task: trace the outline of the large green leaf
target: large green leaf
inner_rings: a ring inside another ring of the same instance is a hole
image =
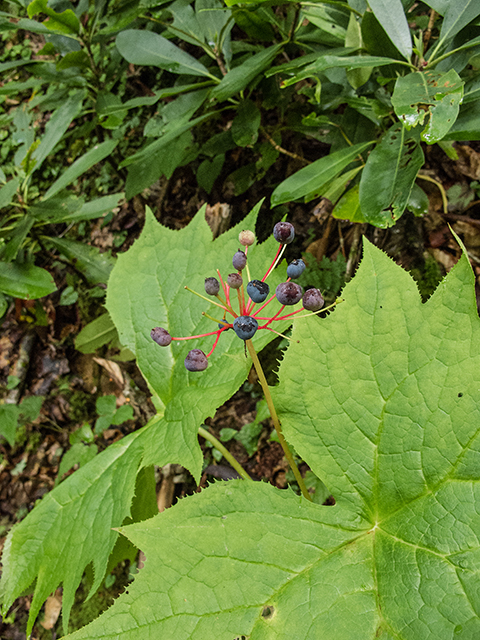
[[[410,31],[401,0],[367,0],[372,11],[392,42],[401,54],[409,61],[412,54],[412,43]]]
[[[298,171],[278,185],[272,194],[271,201],[272,206],[274,206],[309,195],[319,195],[322,189],[344,169],[357,158],[357,156],[367,149],[374,142],[366,142],[357,144],[340,150],[318,160]]]
[[[375,640],[476,639],[480,633],[480,595],[478,590],[480,534],[480,327],[474,292],[474,276],[465,254],[425,305],[412,278],[380,251],[366,241],[363,260],[354,279],[343,289],[344,302],[327,319],[302,319],[295,322],[294,338],[280,367],[280,385],[273,390],[287,438],[334,494],[336,507],[316,506],[293,494],[264,484],[235,481],[210,487],[148,521],[120,529],[147,556],[145,567],[109,610],[85,628],[69,636],[69,640],[142,640],[146,637],[185,640],[231,640],[244,634],[253,640]]]
[[[430,71],[412,73],[397,79],[392,97],[392,104],[398,117],[408,129],[424,123],[425,117],[429,116],[427,124],[421,135],[422,139],[430,145],[442,139],[454,124],[458,114],[463,95],[463,81],[453,69],[444,74]]]
[[[370,155],[361,176],[359,196],[361,212],[369,223],[384,228],[392,225],[403,214],[417,175],[424,162],[424,156],[420,146],[415,138],[400,123],[391,127],[380,143],[375,148]]]
[[[270,66],[273,61],[282,48],[283,44],[275,44],[254,55],[239,66],[235,67],[226,74],[218,85],[212,89],[211,96],[219,101],[223,101],[246,88],[260,73]]]
[[[169,347],[160,347],[151,340],[150,333],[153,328],[159,326],[168,330],[176,338],[216,331],[217,325],[201,314],[205,312],[216,318],[222,318],[222,310],[185,290],[185,285],[204,295],[204,278],[214,276],[218,267],[225,278],[232,269],[231,258],[238,248],[238,232],[245,227],[254,230],[259,204],[243,222],[213,241],[210,229],[205,221],[203,208],[184,230],[174,231],[159,225],[151,213],[147,212],[146,224],[140,238],[126,254],[120,255],[110,277],[107,293],[107,307],[118,330],[121,343],[136,354],[138,366],[165,408],[165,419],[168,425],[165,446],[177,462],[180,457],[195,477],[199,477],[202,461],[201,453],[197,440],[198,426],[238,389],[248,374],[251,364],[245,355],[243,343],[232,330],[223,334],[215,351],[210,357],[208,369],[200,375],[188,373],[184,366],[184,360],[189,350],[196,348],[209,352],[216,336],[210,336],[190,341],[173,341]],[[265,243],[251,248],[248,255],[251,277],[261,279],[275,253],[276,243],[272,237]],[[254,338],[255,345],[259,350],[276,336],[268,331],[258,331]],[[268,279],[272,291],[285,275],[284,270],[279,269]],[[275,300],[271,305],[273,314],[280,308]],[[280,331],[287,326],[285,322],[275,329]]]
[[[56,286],[52,277],[48,271],[29,263],[7,262],[0,261],[0,291],[14,297],[22,299],[35,299],[43,297],[56,291]]]
[[[156,66],[172,73],[181,74],[212,77],[207,68],[195,58],[175,45],[164,37],[151,31],[129,29],[118,33],[116,40],[116,45],[120,53],[128,62],[139,65],[147,65]]]
[[[86,566],[92,562],[96,578],[90,592],[95,592],[103,580],[109,557],[118,535],[111,527],[119,526],[130,513],[130,506],[134,493],[137,474],[144,461],[152,440],[158,438],[157,431],[162,420],[157,417],[142,429],[124,438],[96,456],[44,497],[34,510],[23,520],[12,529],[6,542],[2,559],[3,569],[1,588],[4,616],[14,600],[36,580],[34,595],[30,609],[27,636],[43,603],[51,592],[63,581],[63,606],[64,628],[68,629],[68,619],[76,591]],[[157,464],[165,464],[166,460],[160,457]]]
[[[2,589],[5,613],[15,598],[37,579],[29,620],[28,634],[45,598],[63,581],[64,587],[64,618],[66,625],[75,592],[85,567],[92,561],[95,569],[94,591],[100,583],[116,537],[110,528],[121,525],[129,510],[136,474],[141,466],[160,465],[174,462],[184,465],[199,479],[202,466],[202,456],[197,436],[199,425],[237,390],[248,375],[251,362],[245,357],[243,342],[231,331],[224,334],[207,370],[201,374],[189,374],[182,363],[189,348],[211,348],[213,337],[159,347],[150,338],[150,329],[161,324],[175,335],[196,334],[217,329],[216,324],[202,317],[202,310],[221,317],[219,309],[183,289],[186,282],[198,291],[203,291],[204,278],[215,274],[215,268],[220,267],[225,277],[232,269],[231,258],[238,248],[238,232],[244,228],[254,229],[260,203],[240,225],[213,241],[211,232],[205,220],[204,207],[184,230],[173,231],[158,224],[149,210],[143,234],[128,252],[120,256],[110,278],[108,290],[108,307],[120,333],[122,343],[136,352],[139,365],[157,396],[156,405],[165,404],[165,415],[104,451],[53,490],[11,533],[5,547]],[[261,245],[250,247],[249,266],[252,277],[262,277],[276,252],[277,244],[272,238]],[[253,341],[259,350],[277,335],[267,331],[258,331]],[[283,267],[268,280],[272,289],[286,276]],[[275,301],[271,314],[281,309]],[[280,331],[288,325],[285,321],[278,323]],[[102,326],[108,330],[108,321]]]

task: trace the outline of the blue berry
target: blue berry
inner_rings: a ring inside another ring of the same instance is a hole
[[[172,342],[172,338],[170,334],[165,329],[160,327],[157,327],[151,330],[151,337],[158,345],[163,346],[168,346]]]
[[[284,244],[288,244],[292,242],[295,236],[294,228],[292,224],[287,222],[279,222],[274,226],[273,233],[274,237],[279,243]]]
[[[269,285],[263,281],[255,280],[251,280],[247,285],[247,293],[251,299],[255,303],[260,303],[264,301],[267,297],[269,293]]]
[[[306,310],[313,311],[317,311],[321,309],[324,305],[324,300],[321,293],[319,289],[311,288],[306,291],[303,298],[303,306]]]
[[[234,254],[232,261],[233,267],[238,270],[240,271],[244,269],[246,265],[247,261],[247,257],[243,251],[239,250]]]
[[[184,364],[187,370],[191,372],[196,372],[203,371],[207,368],[208,364],[208,360],[205,354],[202,350],[198,349],[192,349],[187,355],[184,361]]]
[[[243,340],[247,340],[252,338],[256,332],[258,328],[258,323],[256,319],[250,316],[239,316],[234,320],[233,325],[234,330],[238,337]]]
[[[209,277],[205,279],[205,290],[208,295],[216,296],[219,292],[220,288],[220,284],[218,280],[213,277]]]
[[[276,296],[278,301],[283,305],[293,305],[300,301],[302,297],[303,293],[303,289],[297,284],[293,282],[285,282],[278,285],[276,289]]]
[[[241,275],[237,273],[233,273],[228,275],[227,280],[227,284],[233,289],[238,289],[242,286],[243,282],[243,279]]]
[[[224,319],[222,319],[222,321],[218,323],[218,327],[221,329],[222,329],[230,324],[228,320]],[[225,330],[229,330],[230,326],[228,329]]]
[[[295,259],[287,266],[287,276],[294,279],[299,278],[305,269],[306,265],[302,259]]]

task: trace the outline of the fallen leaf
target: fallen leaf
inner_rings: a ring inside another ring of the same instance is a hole
[[[119,365],[115,362],[101,358],[95,357],[94,356],[93,360],[105,369],[115,383],[119,388],[123,388],[124,384],[124,380],[122,372]]]
[[[45,604],[44,620],[40,623],[43,628],[48,630],[52,629],[55,625],[58,619],[61,610],[62,604],[62,600],[61,589],[57,589],[54,595],[48,597]]]

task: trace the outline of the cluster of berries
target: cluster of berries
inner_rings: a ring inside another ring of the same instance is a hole
[[[208,277],[205,281],[205,292],[210,296],[215,297],[220,301],[213,303],[223,310],[223,318],[219,320],[203,314],[218,323],[218,329],[212,332],[195,336],[184,337],[172,337],[165,328],[157,327],[151,331],[151,338],[160,346],[168,346],[173,341],[185,340],[215,335],[216,339],[210,352],[206,354],[200,349],[192,349],[184,360],[185,367],[192,372],[205,370],[208,365],[208,358],[213,352],[222,333],[233,328],[237,336],[244,341],[252,339],[258,329],[265,329],[281,335],[270,326],[273,322],[287,319],[304,310],[309,311],[311,316],[322,309],[324,301],[320,290],[313,288],[304,292],[301,286],[292,281],[300,276],[306,267],[303,259],[295,259],[287,266],[287,281],[278,285],[274,294],[269,298],[270,289],[266,281],[280,260],[287,244],[293,241],[295,234],[293,225],[287,222],[278,222],[273,229],[273,236],[280,243],[275,258],[262,279],[251,279],[247,259],[248,248],[255,242],[255,235],[246,229],[239,234],[239,241],[245,251],[239,249],[233,256],[232,263],[236,272],[229,274],[225,282],[217,269],[218,278]],[[259,315],[275,297],[282,306],[273,317],[264,317]],[[303,307],[286,315],[282,315],[285,306],[296,305],[302,299]],[[237,291],[239,308],[238,315],[232,307],[231,298],[232,291]],[[248,279],[246,290],[248,302],[245,298],[242,273],[245,269]],[[210,302],[209,298],[190,290]],[[227,318],[227,313],[233,317],[232,323]],[[263,305],[255,310],[257,304]],[[223,297],[219,292],[222,288]],[[259,321],[263,323],[260,327]]]

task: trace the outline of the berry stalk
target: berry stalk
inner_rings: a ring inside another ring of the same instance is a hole
[[[208,431],[202,427],[198,427],[198,434],[211,443],[217,450],[221,452],[224,457],[239,474],[243,479],[250,480],[252,481],[252,479],[240,464],[215,436],[214,436]]]
[[[284,437],[268,384],[261,365],[252,342],[249,338],[246,342],[248,350],[259,379],[272,419],[273,423],[286,458],[292,470],[303,496],[310,501],[312,500],[304,481],[296,464],[292,453]]]

